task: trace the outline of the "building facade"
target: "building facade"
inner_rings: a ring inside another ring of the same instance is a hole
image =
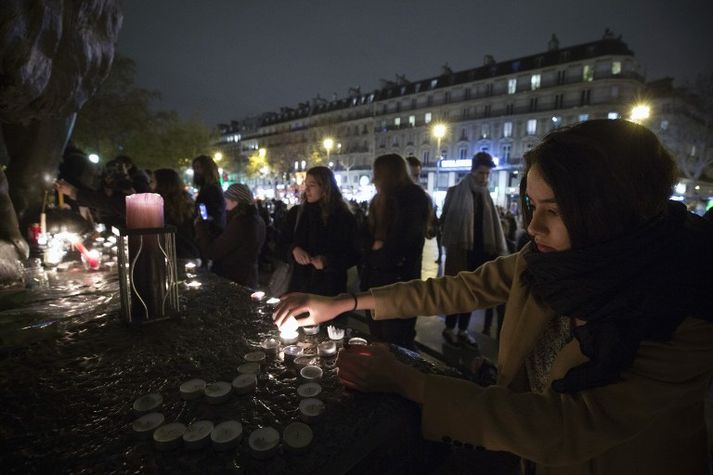
[[[601,40],[561,49],[554,35],[545,51],[539,54],[499,62],[487,55],[481,66],[456,73],[445,65],[440,75],[412,82],[399,75],[394,82],[384,81],[381,88],[367,93],[351,88],[347,97],[328,100],[318,98],[281,111],[221,126],[221,145],[227,155],[246,159],[262,148],[279,181],[289,180],[309,166],[324,164],[332,167],[347,195],[370,185],[373,158],[386,153],[417,156],[422,162],[424,185],[439,203],[447,190],[470,170],[470,158],[479,151],[486,151],[494,156],[498,165],[491,177],[491,190],[498,205],[516,208],[523,154],[534,146],[542,136],[555,128],[591,119],[628,117],[632,107],[641,99],[645,86],[641,68],[633,53],[623,41],[607,32]],[[434,137],[433,126],[437,123],[446,125],[446,134],[440,138]],[[327,151],[323,145],[325,138],[331,138],[333,146]]]

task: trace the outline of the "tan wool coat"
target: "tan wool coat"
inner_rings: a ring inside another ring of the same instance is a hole
[[[376,320],[407,315],[427,315],[460,313],[507,303],[498,356],[498,384],[485,388],[464,380],[429,375],[426,381],[422,411],[422,433],[427,440],[452,441],[493,450],[508,451],[536,463],[538,474],[566,475],[593,474],[708,474],[704,398],[713,373],[713,325],[696,318],[685,319],[668,342],[643,341],[633,365],[622,373],[623,382],[570,394],[559,394],[548,387],[541,393],[530,392],[523,364],[549,320],[558,317],[552,310],[538,303],[519,278],[526,266],[521,252],[486,263],[474,272],[462,272],[456,276],[395,284],[371,290],[376,302],[374,316]],[[561,378],[569,369],[587,361],[575,339],[558,353],[549,376],[549,381]]]

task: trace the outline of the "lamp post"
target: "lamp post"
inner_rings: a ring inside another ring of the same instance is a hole
[[[436,183],[435,190],[438,191],[439,189],[439,179],[441,163],[442,159],[441,146],[441,141],[445,136],[447,132],[447,128],[445,124],[441,123],[436,123],[432,128],[431,134],[437,139],[437,145],[438,159],[437,164]]]
[[[641,123],[650,117],[651,110],[649,105],[642,103],[635,105],[632,109],[630,115],[630,120],[637,123]]]
[[[323,140],[322,144],[325,149],[327,152],[327,162],[329,162],[330,156],[331,151],[334,146],[335,142],[334,141],[331,137],[328,137]]]

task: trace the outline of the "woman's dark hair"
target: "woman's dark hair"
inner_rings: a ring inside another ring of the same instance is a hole
[[[395,212],[394,208],[396,204],[393,195],[396,191],[408,185],[414,184],[408,172],[406,159],[397,154],[386,154],[376,158],[373,165],[373,181],[378,187],[378,191],[370,203],[368,218],[369,227],[375,239],[384,240],[388,232]]]
[[[216,164],[212,158],[206,155],[200,155],[193,160],[192,164],[200,163],[203,173],[203,185],[212,184],[216,184],[220,185],[220,176],[217,164]]]
[[[183,223],[194,219],[194,203],[190,196],[185,189],[185,185],[179,174],[175,170],[169,169],[158,169],[153,172],[156,185],[156,192],[162,196],[164,201],[164,212],[167,223],[179,226]]]
[[[323,222],[326,224],[331,213],[338,209],[348,210],[333,173],[329,168],[322,166],[316,166],[307,170],[306,175],[313,177],[322,190],[324,194],[323,198],[319,201]],[[307,202],[303,192],[302,201]]]
[[[573,247],[578,248],[605,241],[627,233],[662,213],[671,194],[675,179],[675,162],[653,133],[643,126],[624,120],[591,120],[549,133],[538,146],[525,154],[525,172],[520,187],[524,224],[526,229],[532,217],[527,198],[527,173],[535,166],[553,191]]]

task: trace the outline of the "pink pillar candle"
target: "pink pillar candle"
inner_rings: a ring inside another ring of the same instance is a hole
[[[153,193],[144,193],[140,194],[135,194],[126,196],[126,224],[128,229],[149,228],[160,228],[164,226],[164,216],[163,199],[159,194]]]

